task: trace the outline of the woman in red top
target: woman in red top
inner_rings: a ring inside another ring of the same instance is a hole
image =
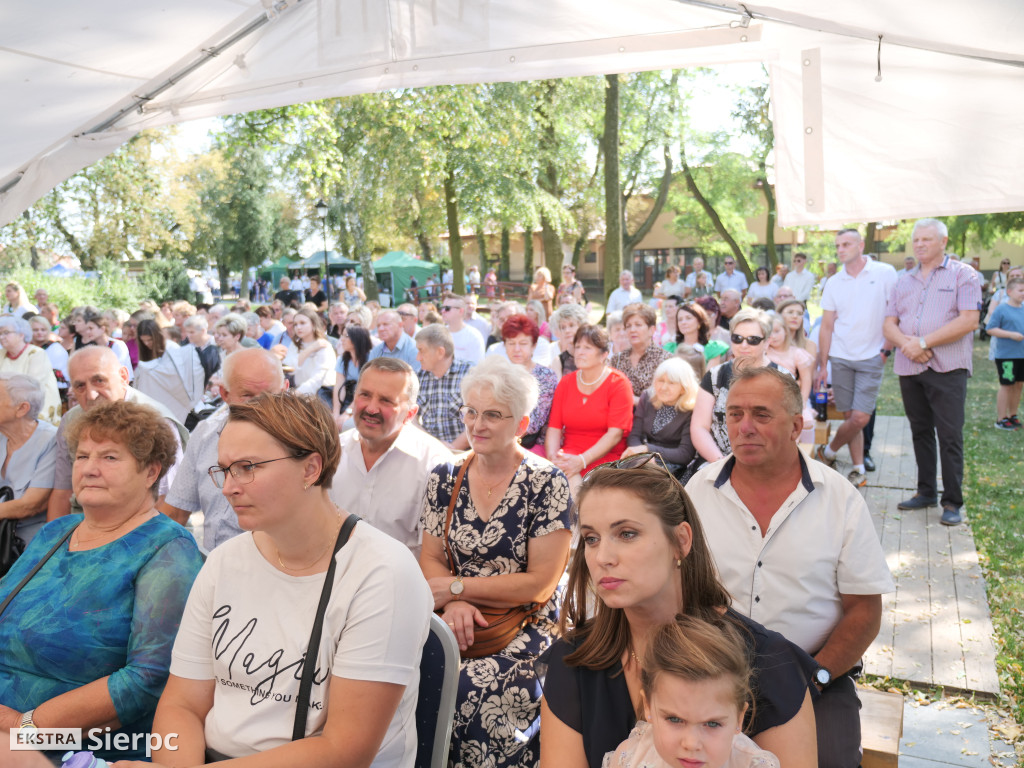
[[[633,402],[632,387],[625,375],[607,365],[610,348],[609,336],[603,328],[585,324],[578,329],[574,338],[574,357],[577,368],[575,375],[565,375],[559,382],[554,394],[545,442],[548,458],[566,474],[574,493],[584,474],[600,464],[618,459],[626,447],[626,435],[631,431],[633,416]]]

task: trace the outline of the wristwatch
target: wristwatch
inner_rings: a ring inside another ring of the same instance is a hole
[[[919,343],[922,350],[928,350],[928,345],[925,340],[924,337],[919,337]]]
[[[454,600],[459,600],[464,590],[464,584],[461,576],[457,576],[451,583],[449,587],[450,594]]]
[[[34,722],[32,718],[34,712],[34,708],[25,712],[22,716],[20,724],[21,729],[36,729],[39,727]]]
[[[814,675],[814,683],[819,686],[820,689],[823,689],[829,685],[832,681],[831,673],[826,668],[819,666]]]

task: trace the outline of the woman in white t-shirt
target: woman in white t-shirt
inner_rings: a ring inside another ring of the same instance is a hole
[[[347,542],[334,554],[336,542],[348,515],[327,497],[341,453],[330,411],[315,396],[287,393],[262,395],[242,405],[232,405],[218,445],[218,460],[209,474],[227,498],[246,532],[213,549],[191,592],[173,650],[170,677],[157,709],[152,733],[178,736],[153,754],[154,764],[192,765],[234,757],[239,767],[265,765],[412,768],[416,752],[415,712],[421,655],[434,599],[408,548],[362,521],[355,525]],[[303,738],[292,740],[302,668],[321,594],[333,558],[335,567],[314,673]]]

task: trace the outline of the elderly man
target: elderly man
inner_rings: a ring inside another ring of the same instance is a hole
[[[703,258],[698,256],[694,258],[692,265],[693,269],[685,278],[685,283],[686,289],[683,296],[689,296],[692,291],[696,286],[696,281],[699,274],[703,273],[706,278],[706,285],[714,286],[714,275],[709,271],[705,270],[705,263]]]
[[[623,270],[620,274],[619,279],[619,287],[613,290],[609,296],[606,307],[606,315],[614,312],[623,310],[629,304],[643,301],[642,294],[634,285],[634,277],[631,271],[627,270]]]
[[[792,268],[785,277],[783,284],[791,288],[796,298],[806,304],[816,282],[816,276],[806,268],[807,262],[806,254],[798,252],[793,255]]]
[[[484,338],[478,330],[465,322],[467,302],[464,297],[451,293],[446,293],[443,298],[440,308],[443,320],[451,335],[455,350],[455,358],[468,362],[472,365],[476,365],[483,359],[485,351]]]
[[[418,378],[410,366],[398,359],[383,357],[368,362],[363,368],[356,386],[353,404],[355,428],[340,434],[341,458],[329,495],[343,509],[356,511],[365,521],[403,543],[418,557],[422,538],[420,519],[427,480],[431,469],[437,465],[452,460],[452,454],[443,444],[413,424],[417,412]]]
[[[376,335],[382,341],[372,349],[367,360],[372,360],[384,357],[400,359],[410,365],[414,371],[419,371],[420,365],[417,359],[417,352],[415,343],[412,338],[404,333],[400,315],[395,310],[382,310],[377,317]]]
[[[177,472],[166,498],[157,508],[184,526],[191,513],[202,511],[203,515],[203,549],[208,552],[225,541],[241,533],[236,515],[222,493],[210,480],[207,469],[218,464],[217,451],[219,437],[227,421],[229,406],[246,402],[264,392],[278,393],[288,388],[279,358],[264,349],[248,348],[238,350],[224,359],[223,380],[220,391],[225,404],[196,427],[181,460],[176,466]]]
[[[439,324],[430,324],[418,332],[415,339],[420,365],[417,421],[423,429],[453,450],[467,450],[469,446],[460,410],[462,405],[461,382],[472,366],[466,361],[454,359],[454,344],[448,329]]]
[[[817,447],[816,458],[834,468],[837,450],[848,444],[853,467],[847,478],[857,487],[866,485],[864,431],[871,417],[882,382],[885,361],[891,352],[892,345],[885,340],[883,326],[886,306],[898,278],[892,266],[869,258],[864,253],[864,241],[856,229],[843,229],[836,236],[836,252],[844,268],[826,284],[821,300],[823,315],[819,335],[817,390],[824,390],[830,365],[835,404],[845,417],[829,445]]]
[[[860,764],[859,703],[852,675],[859,671],[861,656],[879,632],[882,594],[895,589],[865,501],[842,476],[819,463],[805,461],[796,443],[803,428],[801,392],[792,376],[770,368],[748,367],[736,371],[728,394],[726,416],[733,454],[703,467],[686,486],[700,519],[720,577],[733,598],[733,608],[783,635],[812,655],[819,666],[812,678],[820,693],[814,703],[819,767],[854,768]]]
[[[79,404],[67,412],[61,420],[57,434],[56,464],[53,489],[48,504],[47,520],[51,520],[73,512],[72,483],[72,460],[66,438],[67,431],[72,423],[84,413],[101,403],[125,400],[152,407],[167,419],[178,442],[175,463],[160,481],[158,492],[158,502],[164,498],[173,481],[182,448],[188,441],[188,432],[164,405],[129,386],[128,371],[119,362],[112,350],[106,347],[87,346],[74,353],[69,360],[70,390]]]
[[[915,223],[912,239],[913,250],[920,266],[899,278],[888,304],[884,328],[885,338],[897,349],[894,370],[899,377],[904,408],[910,424],[918,474],[916,495],[898,504],[899,509],[920,509],[935,506],[939,500],[936,473],[936,434],[938,439],[943,481],[941,522],[947,526],[962,523],[963,437],[967,380],[972,371],[973,332],[978,326],[982,296],[978,274],[971,266],[957,261],[945,254],[948,233],[945,224],[935,219],[921,219]]]
[[[729,329],[732,319],[741,308],[742,300],[742,295],[739,290],[730,288],[723,291],[720,296],[719,302],[721,310],[718,325],[726,329]]]
[[[396,310],[400,318],[403,331],[409,337],[414,339],[421,328],[418,323],[418,314],[417,309],[412,303],[404,303],[398,306]]]
[[[739,292],[741,299],[748,286],[748,281],[743,273],[736,271],[736,262],[733,257],[727,256],[723,262],[725,271],[716,278],[714,285],[714,292],[722,295],[726,290],[733,289]]]

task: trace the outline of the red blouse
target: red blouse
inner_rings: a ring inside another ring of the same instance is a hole
[[[604,463],[618,459],[626,448],[626,439],[632,427],[633,417],[633,396],[631,384],[624,374],[614,369],[609,369],[608,375],[598,388],[584,398],[577,385],[577,376],[567,375],[561,378],[555,391],[548,423],[549,427],[563,430],[562,448],[566,453],[579,455],[588,450],[613,426],[623,431],[622,439],[604,456],[598,457],[584,469],[583,474]]]

